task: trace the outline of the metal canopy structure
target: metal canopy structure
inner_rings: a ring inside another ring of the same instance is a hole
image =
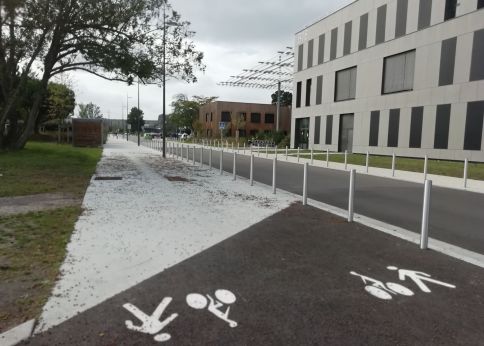
[[[230,76],[230,80],[224,81],[217,84],[222,86],[251,88],[270,89],[278,88],[277,111],[276,130],[279,130],[280,98],[280,94],[281,88],[292,90],[294,65],[294,54],[291,47],[286,47],[285,51],[278,51],[277,55],[266,61],[261,61],[254,67],[247,69],[243,69],[243,72],[235,76]]]

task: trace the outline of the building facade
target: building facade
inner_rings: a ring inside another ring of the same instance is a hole
[[[239,130],[239,137],[250,137],[254,136],[259,132],[270,132],[276,130],[276,116],[277,112],[276,105],[270,104],[242,103],[236,102],[215,101],[201,107],[199,111],[199,120],[202,126],[202,136],[209,138],[220,138],[221,134],[220,125],[221,122],[225,124],[224,136],[232,137],[236,137],[236,131]],[[279,130],[288,133],[291,125],[291,107],[280,107]]]
[[[412,157],[427,156],[438,159],[484,161],[484,0],[374,0],[358,0],[296,34],[293,115],[291,126],[291,146],[322,149],[390,155],[394,152],[398,155]]]

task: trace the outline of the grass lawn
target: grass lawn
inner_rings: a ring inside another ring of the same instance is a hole
[[[0,333],[25,321],[37,317],[49,295],[59,272],[59,268],[65,256],[66,247],[81,211],[81,204],[53,210],[5,216],[0,217]],[[103,150],[97,148],[75,148],[71,146],[40,142],[29,142],[24,150],[13,152],[0,152],[0,197],[6,197],[45,193],[65,193],[80,197],[83,196]]]
[[[74,148],[69,145],[59,145],[54,143],[28,142],[24,150],[13,152],[0,152],[0,193],[0,197],[16,196],[50,192],[64,192],[82,196],[93,173],[101,154],[101,148]]]
[[[428,167],[429,174],[434,174],[455,177],[462,177],[464,164],[463,162],[439,160],[429,160]],[[396,164],[396,169],[400,170],[416,172],[423,172],[424,160],[415,158],[401,158],[397,157]],[[381,156],[371,155],[369,163],[370,167],[386,168],[391,169],[392,160],[392,156]],[[484,180],[484,163],[469,163],[469,179]],[[352,164],[364,166],[366,161],[366,155],[360,154],[348,154],[348,164]],[[344,163],[344,154],[330,154],[329,158],[330,162],[335,162]],[[326,160],[326,154],[317,153],[319,154],[314,154],[314,160]],[[299,157],[309,159],[310,155],[309,156],[305,150],[305,153],[301,153]],[[293,152],[291,152],[290,156],[298,156]]]
[[[51,291],[56,279],[61,264],[64,258],[66,245],[69,240],[75,223],[81,211],[80,207],[71,207],[48,211],[0,217],[0,283],[0,332],[5,331],[21,323],[38,316]]]

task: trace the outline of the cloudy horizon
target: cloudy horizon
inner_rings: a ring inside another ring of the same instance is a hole
[[[167,95],[167,114],[171,111],[170,105],[174,96],[178,94],[212,96],[218,96],[220,100],[228,101],[270,103],[270,95],[276,90],[262,89],[237,88],[217,85],[216,84],[228,80],[230,76],[240,74],[243,69],[255,66],[258,61],[270,59],[280,50],[293,46],[295,33],[353,1],[349,0],[324,1],[308,0],[285,3],[282,7],[280,1],[274,0],[259,1],[249,0],[242,3],[224,0],[208,0],[196,2],[189,0],[171,0],[172,7],[181,14],[183,20],[191,22],[190,29],[196,32],[193,40],[198,50],[204,53],[205,73],[197,72],[198,83],[193,84],[167,79],[166,91]],[[124,83],[107,81],[87,73],[79,71],[70,73],[68,77],[76,93],[76,104],[92,102],[100,106],[105,118],[118,119],[126,116],[126,103],[129,108],[137,105],[137,85],[128,86]],[[162,111],[162,89],[156,86],[140,86],[140,107],[144,112],[145,120],[155,120]]]

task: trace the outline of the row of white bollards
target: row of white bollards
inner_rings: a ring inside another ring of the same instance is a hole
[[[428,249],[429,224],[432,181],[426,179],[424,185],[424,190],[420,240],[420,249]],[[349,178],[347,221],[354,222],[354,206],[356,178],[356,170],[351,168]],[[303,181],[302,204],[307,206],[308,194],[308,161],[303,164]],[[272,183],[272,192],[276,195],[277,183],[277,157],[273,156]],[[183,161],[183,143],[181,146],[172,144],[168,149],[168,153],[175,157],[180,157]],[[249,179],[251,187],[254,183],[254,155],[250,155],[250,174]],[[232,177],[234,181],[236,180],[237,168],[237,152],[233,151],[233,166]],[[224,151],[222,147],[220,151],[220,175],[223,175],[223,159]],[[192,152],[193,166],[195,166],[196,157],[195,146],[192,146]],[[212,148],[209,151],[209,169],[212,170]],[[200,148],[200,166],[203,167],[203,148]],[[468,159],[465,160],[464,179],[467,175],[468,165]],[[395,167],[395,154],[393,154],[392,161],[392,173],[394,173]],[[189,154],[189,148],[187,145],[186,152],[186,158],[188,162],[190,161]],[[157,143],[149,143],[150,147],[158,148]],[[426,156],[425,163],[425,168],[428,168],[428,159]],[[367,167],[369,154],[367,152]]]

